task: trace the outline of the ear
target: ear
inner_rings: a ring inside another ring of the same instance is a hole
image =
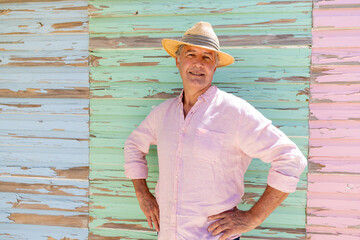
[[[176,61],[176,65],[178,69],[179,67],[179,59],[178,61],[179,57],[177,55],[175,59]]]

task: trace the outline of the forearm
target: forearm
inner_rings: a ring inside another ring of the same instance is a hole
[[[286,198],[289,194],[278,190],[268,185],[260,198],[255,204],[249,211],[250,214],[255,218],[259,226]]]
[[[145,179],[132,179],[138,201],[141,209],[145,215],[146,216],[149,227],[153,227],[152,223],[154,223],[156,231],[160,231],[159,223],[160,225],[159,207],[155,198],[150,192]]]
[[[132,180],[137,197],[139,197],[139,195],[142,195],[149,192],[149,189],[147,185],[146,179],[132,179]]]

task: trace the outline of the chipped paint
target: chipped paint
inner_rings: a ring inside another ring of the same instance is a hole
[[[359,69],[359,26],[359,2],[354,0],[344,1],[334,0],[330,1],[318,0],[314,2],[313,21],[313,44],[310,92],[311,96],[310,111],[309,167],[307,205],[307,234],[309,239],[321,240],[344,239],[354,240],[360,238],[359,221],[360,207],[359,203],[360,195],[359,175],[360,163],[360,152],[359,148],[360,142],[360,103],[359,86],[360,80]]]
[[[292,138],[306,155],[307,149],[309,84],[310,80],[309,76],[311,33],[311,1],[280,1],[263,3],[255,1],[220,1],[211,0],[205,8],[202,2],[186,1],[169,4],[159,1],[138,1],[136,5],[118,1],[91,0],[89,4],[90,49],[91,53],[90,86],[90,201],[90,215],[94,219],[89,223],[90,239],[156,239],[156,234],[148,228],[143,215],[139,207],[130,181],[124,176],[123,163],[123,144],[130,132],[139,124],[152,108],[166,99],[177,96],[182,88],[181,79],[175,66],[175,60],[167,55],[161,46],[161,38],[170,38],[179,39],[180,34],[195,22],[202,20],[212,23],[225,51],[235,57],[235,63],[227,68],[218,69],[213,81],[219,88],[248,100]],[[306,175],[304,174],[298,189],[262,226],[246,234],[245,239],[305,239],[305,219]],[[244,210],[249,208],[260,196],[265,186],[268,166],[257,159],[253,161],[246,175],[246,193],[239,207]],[[158,174],[156,149],[152,148],[148,156],[149,166],[149,189],[154,190]]]
[[[45,0],[18,0],[14,1],[0,0],[0,7],[0,49],[0,104],[1,108],[0,125],[0,239],[64,239],[83,240],[88,239],[89,203],[88,165],[89,141],[88,116],[89,112],[88,55],[87,0],[67,0],[61,1]],[[58,31],[66,34],[55,34]]]

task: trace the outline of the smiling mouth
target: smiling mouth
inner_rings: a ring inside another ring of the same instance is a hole
[[[203,76],[206,74],[200,73],[195,73],[190,71],[189,73],[192,75],[197,76]]]

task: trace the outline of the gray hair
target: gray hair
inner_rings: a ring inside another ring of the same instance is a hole
[[[183,44],[181,44],[175,53],[176,57],[179,57],[181,53],[183,48],[185,45]],[[218,58],[218,52],[215,51],[215,56],[216,66],[217,66],[219,61]]]

